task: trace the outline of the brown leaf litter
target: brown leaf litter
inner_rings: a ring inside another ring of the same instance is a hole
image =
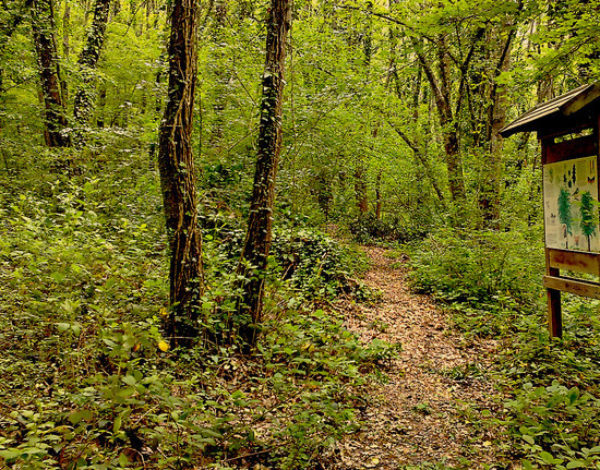
[[[387,378],[363,391],[363,396],[370,396],[369,402],[358,417],[363,424],[358,432],[348,436],[338,443],[325,459],[324,468],[349,470],[372,468],[380,469],[455,468],[466,469],[493,468],[495,444],[491,444],[501,431],[496,429],[491,436],[490,427],[478,425],[481,410],[499,411],[498,392],[485,373],[491,366],[491,359],[498,346],[496,341],[485,339],[470,343],[450,327],[448,317],[428,296],[411,293],[407,285],[407,269],[402,267],[394,267],[396,260],[389,258],[387,250],[377,247],[364,247],[372,266],[363,279],[367,285],[382,292],[381,301],[371,305],[341,302],[339,308],[346,314],[346,327],[357,334],[365,344],[376,338],[392,343],[401,343],[402,349],[384,371]]]

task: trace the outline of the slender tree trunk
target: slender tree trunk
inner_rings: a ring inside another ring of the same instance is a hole
[[[13,13],[3,17],[3,20],[0,24],[0,34],[2,37],[2,41],[0,41],[0,96],[4,90],[3,81],[4,71],[3,67],[5,64],[3,57],[6,51],[6,47],[10,39],[18,27],[27,15],[27,11],[31,6],[29,2],[22,2],[20,6]],[[5,2],[1,4],[6,7]]]
[[[0,43],[0,107],[4,106],[4,64],[5,64],[4,57],[9,40],[12,36],[25,17],[30,6],[28,3],[23,2],[16,11],[11,14],[8,18],[4,18],[5,21],[0,22],[0,35],[4,38]],[[7,169],[8,167],[6,156],[4,152],[0,152],[3,156],[4,162]],[[4,120],[0,115],[0,132],[4,126]]]
[[[492,31],[496,45],[494,49],[500,52],[494,59],[494,66],[491,72],[492,81],[489,88],[489,94],[486,100],[489,104],[487,108],[486,131],[485,139],[488,144],[487,153],[489,157],[486,163],[483,180],[480,185],[479,205],[482,212],[484,227],[498,230],[500,226],[500,212],[503,139],[500,135],[500,130],[504,127],[506,118],[506,86],[498,81],[498,77],[509,69],[512,48],[517,29],[517,21],[511,16],[497,31]],[[522,10],[524,5],[522,1],[518,3],[518,13]]]
[[[197,0],[173,0],[171,16],[171,30],[168,49],[169,57],[169,72],[168,99],[160,129],[158,162],[167,228],[170,263],[170,297],[171,311],[167,327],[168,332],[173,338],[174,343],[189,346],[198,332],[197,320],[199,300],[203,292],[202,249],[202,240],[197,221],[197,201],[191,140],[197,65],[196,39],[197,21]]]
[[[464,201],[465,197],[465,189],[462,162],[459,152],[459,145],[457,131],[453,130],[455,122],[446,122],[443,126],[449,130],[443,131],[443,139],[446,159],[446,163],[448,170],[449,189],[454,202]]]
[[[64,106],[60,88],[60,71],[55,36],[54,12],[52,0],[33,0],[31,10],[33,35],[37,58],[42,95],[45,108],[45,136],[46,144],[50,147],[63,147],[71,145],[71,140],[66,130],[67,122],[64,111]]]
[[[429,180],[443,210],[446,210],[446,206],[444,196],[439,184],[439,180],[434,173],[432,166],[427,157],[427,149],[423,142],[414,142],[400,129],[390,122],[391,121],[387,119],[385,120],[388,124],[401,138],[408,146],[411,150],[416,161],[422,165],[425,175]]]
[[[62,21],[62,50],[63,60],[68,60],[70,53],[70,14],[71,14],[69,1],[68,0],[64,2],[64,7]],[[61,81],[61,91],[63,100],[66,104],[68,101],[68,88],[66,80],[65,81],[64,76]]]
[[[422,66],[418,66],[417,74],[415,78],[415,85],[413,93],[413,101],[412,105],[413,111],[413,119],[417,124],[419,117],[419,108],[421,93],[422,70]]]
[[[368,212],[368,189],[366,181],[365,176],[366,171],[362,162],[359,162],[359,165],[354,172],[354,185],[356,201],[360,216],[366,215]]]
[[[153,0],[146,0],[145,5],[146,8],[145,13],[146,13],[145,18],[145,29],[147,35],[151,28],[151,16],[154,10]]]
[[[90,10],[91,12],[90,4],[92,0],[83,0],[84,10],[84,28],[87,28],[89,18]]]
[[[417,56],[432,90],[433,97],[438,113],[440,124],[443,130],[443,141],[445,153],[445,161],[448,171],[449,188],[453,202],[461,204],[465,199],[465,188],[462,161],[459,150],[458,132],[454,116],[460,111],[462,100],[460,96],[456,99],[456,108],[454,112],[452,108],[450,78],[447,48],[444,38],[442,37],[438,40],[439,46],[437,51],[438,57],[439,79],[434,75],[431,64],[425,57],[417,40],[413,39],[413,43]],[[463,75],[468,67],[468,57],[462,65]],[[460,94],[463,89],[458,89]]]
[[[281,145],[282,98],[284,85],[284,65],[286,46],[286,40],[291,21],[291,0],[271,0],[267,28],[265,68],[262,81],[263,89],[258,145],[258,152],[253,191],[247,234],[240,263],[237,272],[247,279],[238,311],[251,317],[252,323],[241,329],[240,335],[250,346],[255,344],[258,328],[262,320],[265,274],[272,237],[272,226],[276,177]]]
[[[380,169],[377,174],[376,181],[375,190],[376,196],[375,215],[377,220],[380,220],[382,216],[383,202],[381,191],[382,169]]]
[[[105,123],[104,118],[106,104],[107,96],[107,87],[106,83],[102,83],[99,90],[98,99],[98,105],[99,111],[98,111],[96,123],[98,128],[103,128]]]
[[[462,161],[459,151],[459,145],[458,132],[456,120],[456,115],[459,111],[460,96],[457,97],[456,113],[453,112],[452,107],[450,76],[450,58],[448,54],[446,41],[444,36],[440,36],[438,42],[439,46],[437,50],[438,54],[439,80],[440,93],[442,97],[439,113],[441,117],[441,124],[444,130],[443,132],[444,146],[449,178],[449,187],[452,198],[455,203],[464,201],[465,197],[465,188]],[[459,94],[463,91],[459,88],[458,92]]]
[[[214,117],[211,134],[209,140],[210,146],[219,152],[223,137],[225,125],[225,117],[224,117],[230,85],[231,75],[226,62],[225,28],[227,23],[228,7],[226,0],[216,0],[214,5],[215,11],[215,16],[212,31],[212,35],[215,46],[215,59],[213,63],[215,79],[215,97],[213,105]]]
[[[165,74],[166,68],[165,64],[166,62],[166,58],[164,54],[161,54],[159,61],[160,64],[158,68],[155,76],[155,80],[154,89],[156,90],[154,111],[155,110],[156,114],[160,114],[163,104],[163,97],[161,91],[161,85]]]
[[[96,0],[94,10],[94,15],[93,20],[87,35],[86,43],[81,53],[78,63],[82,82],[76,92],[74,99],[74,116],[78,123],[82,126],[86,124],[93,107],[95,94],[92,90],[95,80],[95,72],[101,49],[104,42],[106,29],[110,8],[110,0]],[[81,135],[79,140],[83,140]]]
[[[112,3],[112,7],[110,13],[110,17],[111,19],[115,17],[120,13],[121,9],[121,4],[120,0],[113,0]]]
[[[500,130],[505,126],[506,108],[505,97],[506,91],[504,85],[494,85],[495,90],[491,99],[489,120],[490,124],[488,153],[489,158],[485,165],[486,166],[481,186],[478,203],[482,213],[484,227],[497,230],[500,224],[500,200],[502,165],[502,156],[503,140],[500,134]]]

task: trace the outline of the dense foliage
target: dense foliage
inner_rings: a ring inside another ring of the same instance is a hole
[[[64,0],[4,0],[0,12],[0,350],[0,465],[15,468],[262,468],[319,468],[331,443],[360,426],[355,412],[367,400],[361,386],[381,376],[378,371],[399,347],[378,342],[360,344],[331,305],[340,296],[361,303],[374,295],[356,279],[367,265],[351,243],[385,243],[410,259],[414,289],[434,296],[452,312],[453,325],[469,342],[494,337],[502,346],[493,371],[484,372],[499,384],[498,413],[473,409],[472,421],[509,431],[510,439],[494,442],[502,466],[521,461],[523,468],[600,468],[598,303],[567,298],[565,339],[549,341],[545,330],[540,159],[536,139],[527,132],[502,141],[499,128],[534,105],[599,78],[598,1],[511,0],[507,1],[295,0],[287,45],[281,158],[276,189],[273,245],[267,259],[265,315],[256,349],[243,355],[237,333],[248,321],[240,312],[240,263],[250,212],[265,59],[267,0],[198,0],[197,83],[191,144],[196,171],[204,282],[193,349],[176,349],[164,326],[170,314],[166,233],[158,169],[158,132],[167,99],[169,16],[173,2],[110,0],[105,34],[95,13],[100,2]],[[598,235],[590,221],[598,212],[587,198],[580,208],[587,238]],[[561,216],[569,229],[572,211]]]
[[[156,176],[148,169],[145,156],[133,153],[104,163],[101,169],[117,176],[110,181],[88,173],[66,177],[51,168],[54,156],[35,156],[36,171],[25,168],[17,173],[27,186],[12,185],[6,178],[1,192],[2,228],[2,310],[0,343],[2,347],[2,430],[0,456],[14,468],[59,468],[73,464],[78,468],[133,468],[144,462],[156,468],[182,467],[192,462],[252,463],[254,453],[259,461],[287,469],[307,466],[324,446],[355,426],[353,408],[362,401],[356,390],[375,366],[388,358],[393,348],[382,343],[360,346],[355,336],[345,331],[335,313],[312,307],[315,300],[326,301],[341,293],[366,295],[347,270],[357,257],[323,235],[303,228],[281,227],[276,236],[267,332],[253,358],[244,359],[222,338],[229,309],[214,307],[230,301],[232,280],[226,277],[239,254],[241,231],[233,220],[218,214],[207,218],[205,256],[208,292],[204,301],[206,338],[202,348],[185,353],[172,352],[160,324],[166,313],[166,265],[162,254],[165,240]],[[47,177],[35,178],[41,168]]]
[[[600,326],[597,314],[598,302],[572,297],[566,303],[565,320],[569,325],[562,340],[549,340],[545,323],[545,293],[540,287],[543,268],[543,252],[539,230],[519,232],[521,239],[515,239],[515,234],[490,232],[480,233],[459,230],[438,232],[411,249],[413,270],[412,275],[415,288],[433,294],[452,310],[454,323],[472,342],[482,337],[492,337],[502,340],[504,346],[492,373],[502,388],[504,413],[502,417],[492,416],[488,410],[480,410],[472,419],[479,420],[483,426],[502,426],[511,434],[511,445],[503,445],[506,458],[523,458],[523,468],[596,468],[600,465],[600,437],[596,423],[600,390],[600,364],[598,360],[598,333]]]

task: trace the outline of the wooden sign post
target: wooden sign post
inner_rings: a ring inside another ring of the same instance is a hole
[[[537,107],[529,111],[504,128],[500,133],[505,137],[518,132],[536,131],[541,144],[542,158],[546,274],[543,281],[547,290],[548,306],[548,320],[550,335],[554,337],[562,337],[561,291],[567,292],[600,300],[600,220],[599,211],[600,181],[598,169],[600,165],[600,83],[582,86]],[[592,274],[596,279],[592,281],[575,277],[579,273]]]

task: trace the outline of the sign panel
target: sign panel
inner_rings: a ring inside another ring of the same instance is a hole
[[[550,163],[543,166],[544,200],[545,238],[547,248],[551,248],[575,251],[600,252],[600,242],[598,206],[598,179],[597,156],[593,156]]]

